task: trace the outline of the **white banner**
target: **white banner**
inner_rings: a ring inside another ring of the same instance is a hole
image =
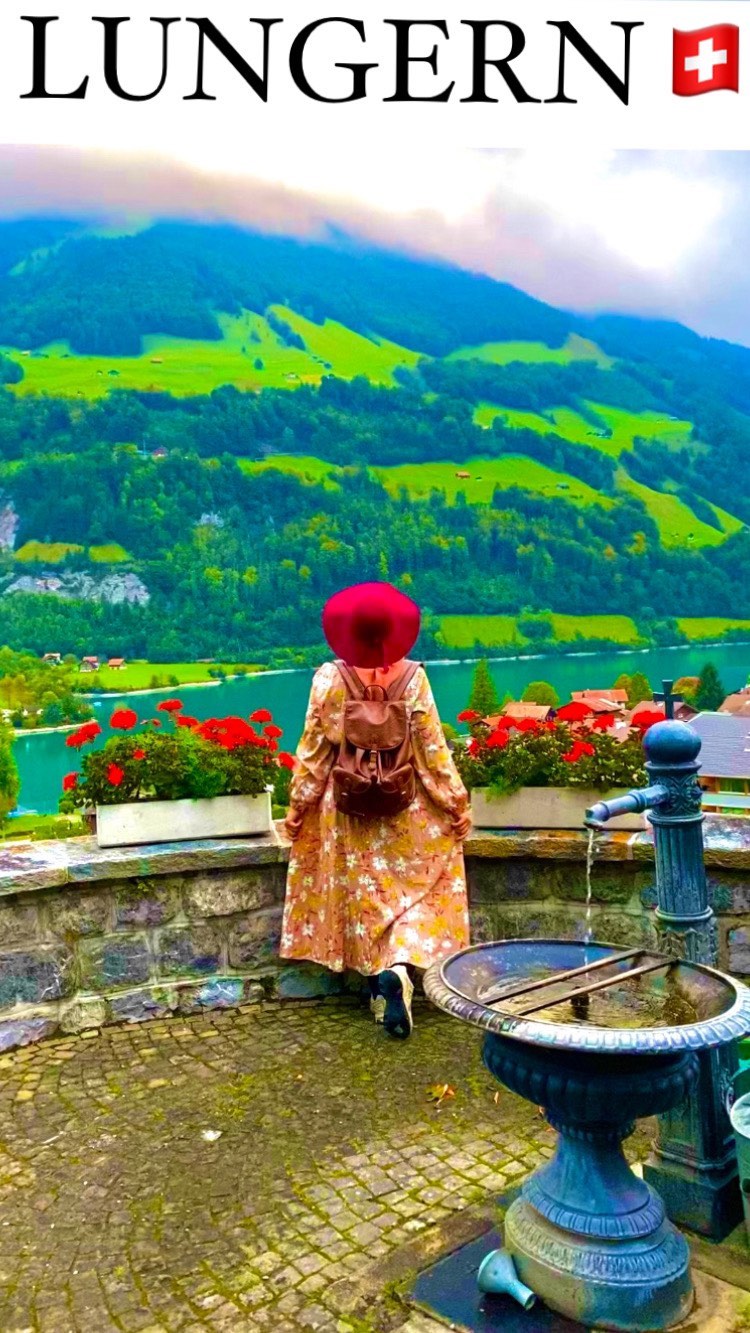
[[[179,0],[96,0],[3,0],[0,16],[0,111],[3,142],[159,150],[190,141],[232,143],[241,161],[244,146],[259,137],[276,142],[327,139],[344,153],[365,153],[368,142],[412,141],[415,154],[429,145],[601,147],[719,149],[750,149],[750,0],[556,0],[515,0],[501,7],[486,0],[399,0],[399,4],[292,4],[277,0],[251,5],[225,0],[182,8]]]

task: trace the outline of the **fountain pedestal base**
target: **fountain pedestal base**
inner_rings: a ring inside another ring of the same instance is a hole
[[[505,1223],[505,1241],[520,1278],[552,1309],[585,1325],[634,1333],[644,1333],[655,1328],[669,1328],[687,1318],[693,1303],[693,1290],[689,1272],[688,1243],[666,1219],[648,1236],[639,1239],[608,1241],[581,1236],[553,1225],[522,1196],[509,1209]]]
[[[559,1136],[553,1158],[528,1178],[505,1220],[505,1242],[521,1280],[555,1311],[586,1326],[640,1333],[677,1324],[689,1314],[693,1300],[687,1242],[667,1219],[661,1197],[631,1171],[622,1151],[622,1139],[631,1132],[635,1117],[665,1111],[682,1102],[697,1076],[697,1060],[692,1052],[629,1057],[626,1061],[619,1054],[573,1052],[557,1047],[536,1047],[489,1032],[484,1040],[484,1061],[491,1073],[512,1090],[540,1104]]]

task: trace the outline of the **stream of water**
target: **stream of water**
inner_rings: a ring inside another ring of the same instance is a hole
[[[595,853],[595,831],[594,827],[589,827],[588,836],[586,862],[586,905],[584,943],[589,944],[592,939],[592,876]]]

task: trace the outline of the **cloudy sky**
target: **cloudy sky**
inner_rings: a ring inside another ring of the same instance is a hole
[[[302,236],[325,236],[332,226],[374,243],[417,255],[441,258],[513,283],[554,304],[587,311],[610,310],[679,319],[700,332],[750,344],[750,279],[746,257],[750,223],[750,155],[740,153],[634,152],[575,153],[447,148],[439,153],[408,144],[364,152],[357,161],[328,144],[323,155],[303,143],[246,146],[240,168],[230,144],[223,151],[214,140],[180,146],[157,157],[143,150],[107,152],[91,148],[0,146],[1,217],[55,212],[136,226],[155,216],[226,220]]]

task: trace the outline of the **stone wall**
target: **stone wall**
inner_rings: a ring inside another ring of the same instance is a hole
[[[535,831],[475,832],[466,847],[473,936],[476,942],[494,938],[551,937],[581,937],[587,913],[586,861],[587,835],[579,832]],[[597,834],[591,882],[591,926],[594,939],[615,944],[655,946],[653,914],[656,905],[653,844],[650,832]],[[742,978],[750,977],[750,820],[707,816],[704,825],[705,860],[710,899],[717,917],[719,953],[718,966]]]
[[[102,851],[91,838],[55,843],[6,844],[0,853],[0,1051],[53,1034],[216,1007],[315,997],[360,984],[356,977],[338,978],[310,965],[280,963],[278,947],[288,848],[275,833],[268,837]],[[582,936],[586,919],[586,837],[579,833],[534,832],[475,833],[466,847],[474,939]],[[594,938],[618,944],[653,944],[653,848],[648,834],[605,833],[598,838],[592,881],[591,922]],[[706,824],[706,861],[719,925],[720,965],[741,976],[750,974],[750,821],[709,819]]]

